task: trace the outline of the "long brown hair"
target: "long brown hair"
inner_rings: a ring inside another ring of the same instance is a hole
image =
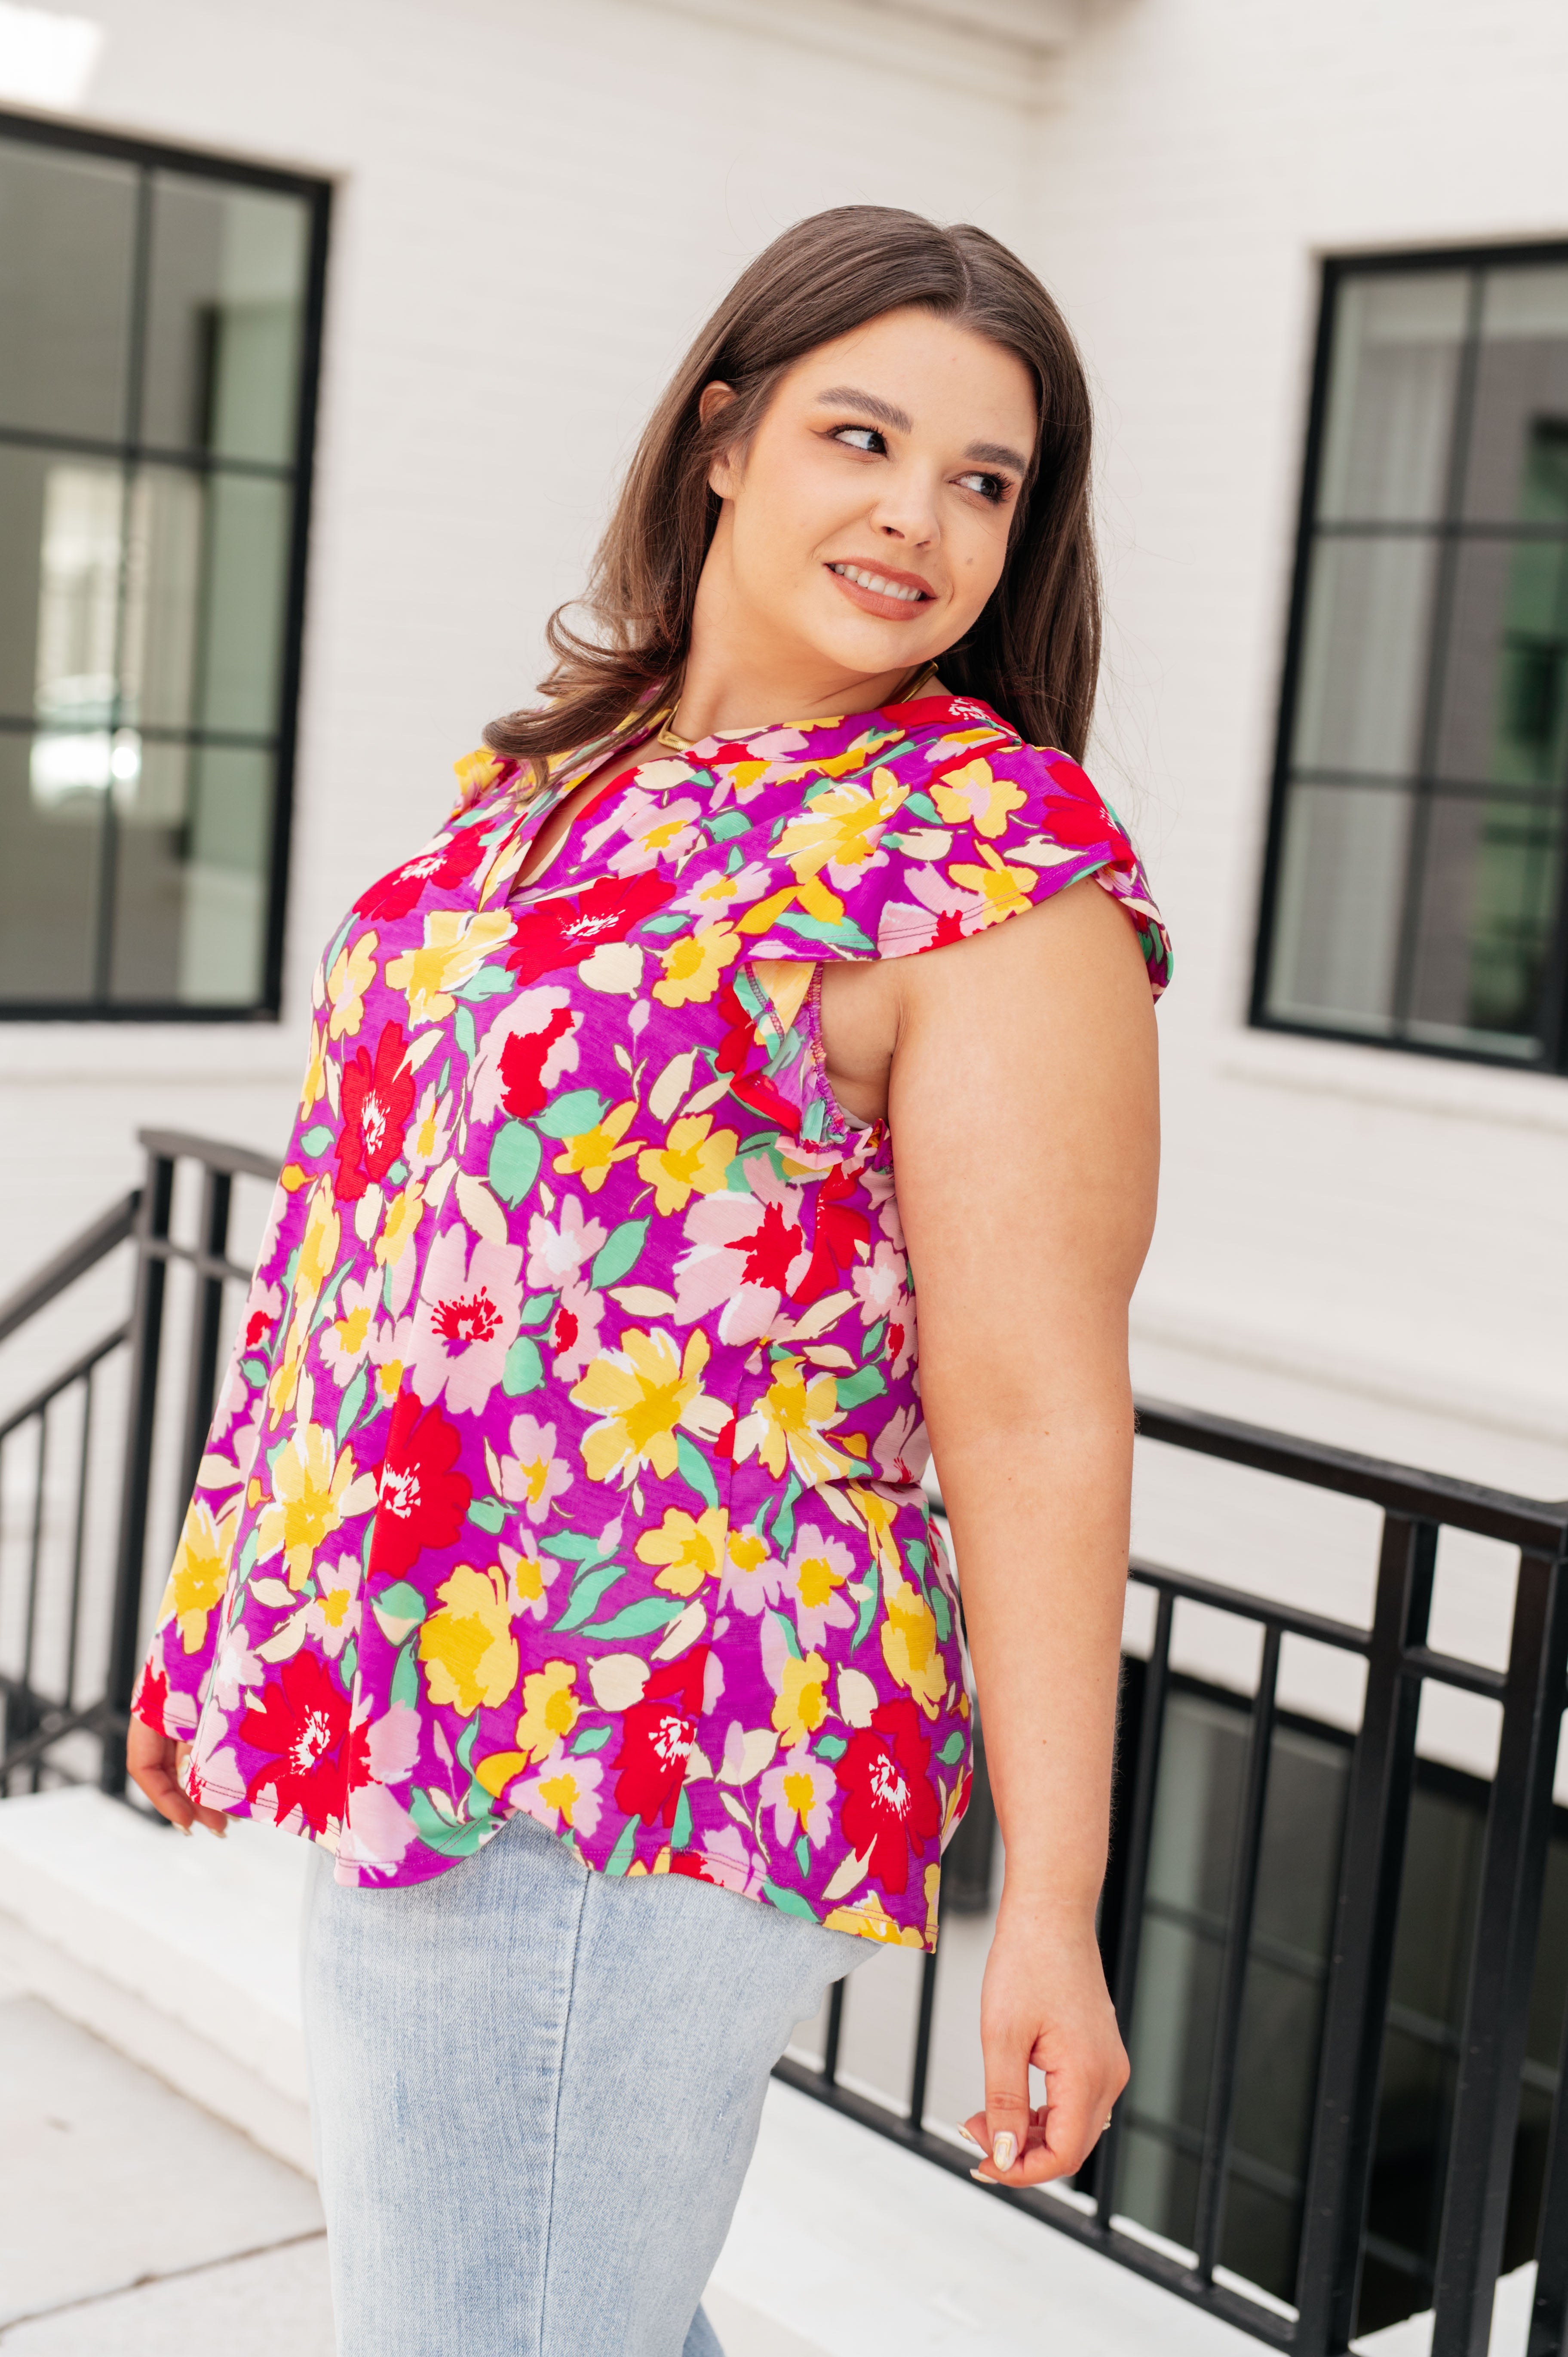
[[[943,228],[908,210],[848,205],[813,215],[783,232],[747,267],[695,339],[646,426],[596,558],[584,600],[590,626],[585,635],[555,610],[546,632],[555,663],[539,686],[548,703],[494,721],[484,734],[491,748],[531,764],[541,778],[549,759],[609,736],[639,704],[676,678],[687,653],[698,582],[721,506],[707,479],[720,452],[747,446],[783,373],[806,353],[893,309],[916,306],[962,325],[1016,355],[1034,375],[1040,418],[1034,457],[1018,500],[1002,579],[968,637],[940,657],[945,684],[988,703],[1027,740],[1082,756],[1094,699],[1101,636],[1099,579],[1090,517],[1090,403],[1081,361],[1061,313],[1039,280],[998,240],[967,223]],[[703,388],[718,381],[736,396],[704,425],[698,411]]]

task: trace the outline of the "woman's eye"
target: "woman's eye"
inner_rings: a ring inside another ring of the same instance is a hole
[[[865,426],[849,425],[835,429],[832,438],[839,440],[843,446],[874,455],[886,450],[883,435],[876,429]]]
[[[999,502],[1004,495],[1006,488],[1005,479],[993,473],[974,473],[963,476],[959,479],[961,487],[972,490],[993,504]]]

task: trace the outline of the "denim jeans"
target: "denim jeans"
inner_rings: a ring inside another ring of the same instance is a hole
[[[723,2357],[699,2298],[725,2236],[757,2136],[769,2072],[798,2021],[814,2017],[828,1986],[869,1953],[868,1943],[683,1876],[613,1878],[589,1872],[533,1820],[518,1813],[476,1857],[418,1886],[385,1891],[336,1885],[328,1854],[316,1850],[306,1897],[303,1951],[305,2018],[317,2169],[327,2218],[339,2357]]]

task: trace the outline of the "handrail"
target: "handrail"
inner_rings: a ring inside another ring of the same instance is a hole
[[[0,1343],[131,1236],[141,1200],[141,1190],[135,1188],[64,1246],[40,1271],[0,1305]]]
[[[281,1167],[277,1157],[242,1146],[177,1130],[149,1128],[137,1131],[138,1143],[154,1157],[170,1161],[188,1157],[212,1170],[231,1176],[247,1176],[275,1182]]]

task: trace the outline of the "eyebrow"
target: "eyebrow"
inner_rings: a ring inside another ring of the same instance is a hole
[[[836,386],[821,391],[815,398],[821,405],[843,405],[855,407],[894,431],[908,434],[914,430],[913,421],[904,410],[858,387]],[[986,443],[972,443],[965,453],[966,457],[986,464],[1009,468],[1022,477],[1027,473],[1027,461],[1009,447]]]

